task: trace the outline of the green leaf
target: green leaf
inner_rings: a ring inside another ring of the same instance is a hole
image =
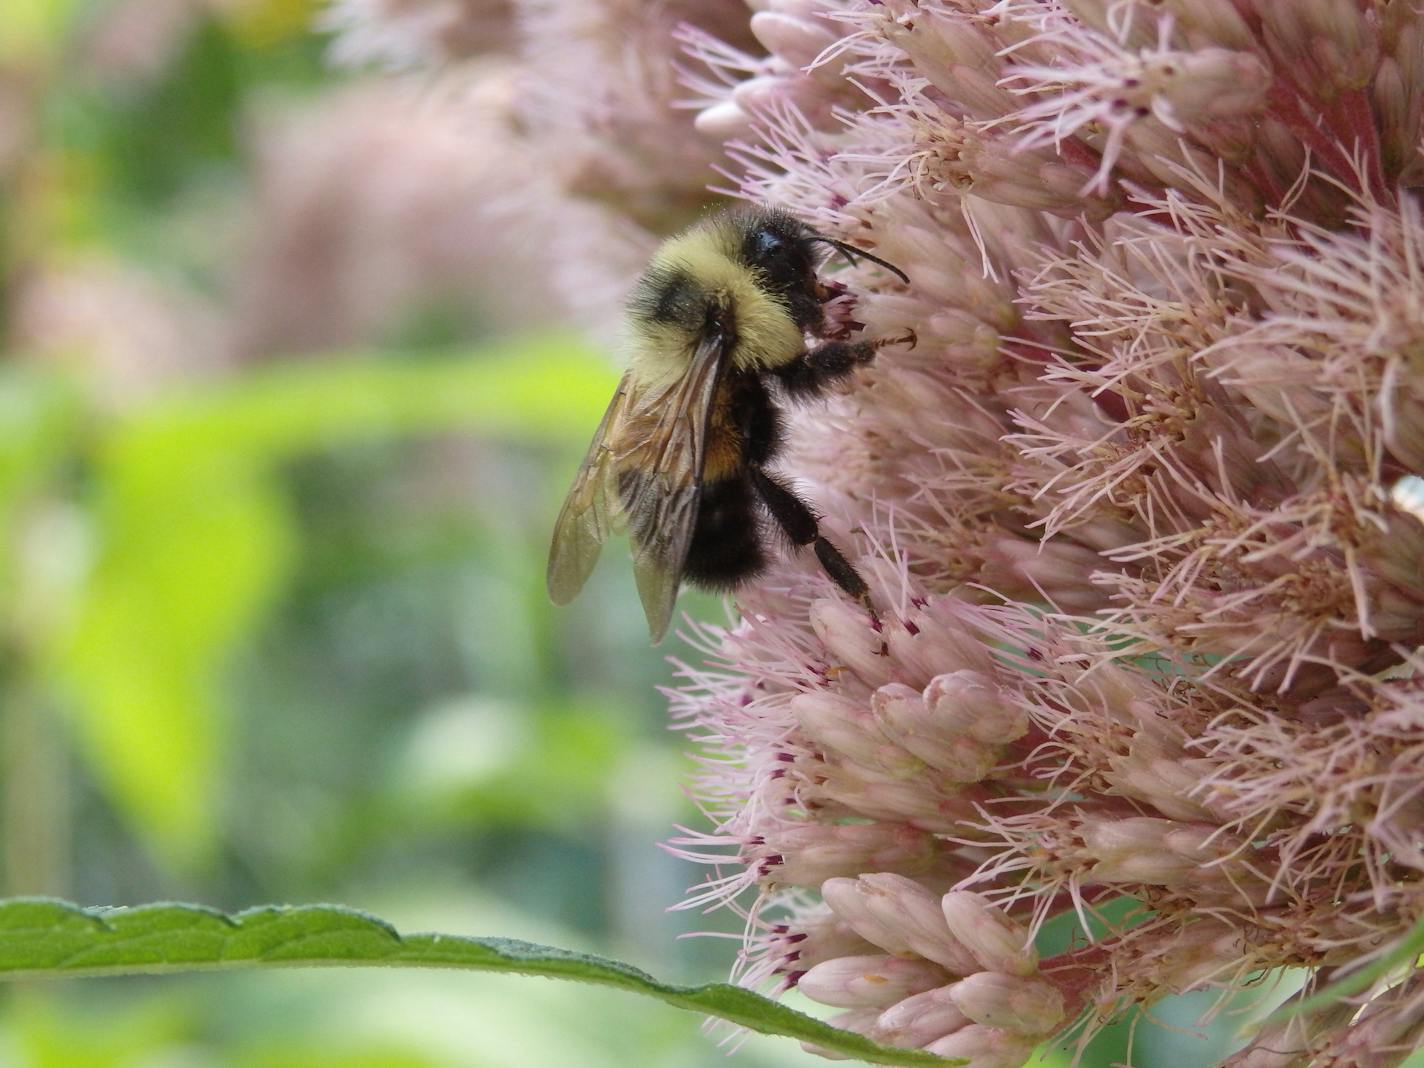
[[[21,898],[0,902],[0,979],[166,973],[273,966],[364,966],[444,968],[512,973],[580,981],[630,991],[760,1032],[810,1041],[826,1049],[881,1065],[946,1065],[966,1063],[918,1051],[883,1047],[859,1035],[837,1029],[746,989],[722,983],[689,986],[665,984],[633,966],[618,961],[515,940],[431,934],[399,935],[392,927],[369,915],[338,906],[266,906],[231,915],[188,904],[152,904],[129,909],[85,909],[57,900]]]
[[[454,356],[400,361],[367,357],[271,367],[238,380],[175,390],[130,413],[97,436],[94,531],[100,554],[64,634],[46,635],[48,669],[72,701],[75,738],[99,781],[161,860],[182,871],[203,863],[214,845],[215,787],[220,782],[224,734],[215,686],[230,650],[257,626],[288,575],[295,535],[278,468],[295,456],[359,441],[455,430],[526,441],[586,441],[615,388],[613,371],[568,337],[551,335],[512,340]],[[38,431],[0,451],[0,482],[31,453]],[[23,410],[39,409],[26,395]]]
[[[96,466],[96,538],[102,549],[71,631],[56,640],[49,656],[56,678],[75,699],[73,722],[78,742],[104,788],[163,861],[181,870],[200,866],[213,848],[214,797],[221,779],[222,719],[214,684],[231,648],[254,629],[280,590],[293,553],[293,523],[277,472],[281,464],[305,453],[360,441],[459,430],[532,443],[586,441],[615,388],[614,372],[586,347],[558,334],[520,339],[449,357],[398,361],[367,358],[283,365],[235,381],[176,390],[129,414],[101,440]]]

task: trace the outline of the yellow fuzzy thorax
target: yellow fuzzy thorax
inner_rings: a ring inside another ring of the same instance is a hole
[[[652,266],[684,271],[711,300],[731,311],[735,340],[730,363],[741,370],[769,370],[787,364],[804,352],[805,338],[785,304],[762,288],[754,271],[736,260],[736,234],[717,226],[701,226],[667,241],[653,257]],[[645,373],[659,377],[683,373],[696,338],[673,324],[641,324],[631,338],[633,362]]]

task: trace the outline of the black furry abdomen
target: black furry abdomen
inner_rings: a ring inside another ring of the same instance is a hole
[[[702,489],[695,528],[684,567],[684,578],[699,586],[715,590],[731,588],[761,571],[766,563],[760,535],[757,502],[752,488],[745,478],[738,477],[705,484]]]

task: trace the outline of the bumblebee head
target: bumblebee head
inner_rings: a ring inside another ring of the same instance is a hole
[[[733,224],[741,230],[739,259],[760,274],[767,288],[784,297],[799,295],[818,295],[816,270],[823,255],[820,246],[826,246],[838,252],[853,266],[857,257],[879,264],[907,283],[909,279],[899,268],[869,253],[821,234],[803,222],[783,211],[767,208],[753,208],[732,214]]]
[[[809,295],[814,292],[816,268],[820,257],[812,229],[797,219],[781,211],[761,209],[748,211],[736,218],[741,230],[737,258],[757,273],[765,287],[785,299],[797,295]]]

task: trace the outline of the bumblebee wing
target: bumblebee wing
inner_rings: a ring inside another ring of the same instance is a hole
[[[726,333],[712,329],[697,342],[687,372],[665,386],[650,388],[633,396],[617,439],[628,444],[627,451],[619,450],[616,465],[620,473],[620,497],[633,545],[635,580],[654,644],[662,639],[670,621],[698,515],[709,422],[728,347]]]
[[[546,578],[549,595],[556,604],[566,604],[576,596],[591,573],[616,518],[617,491],[611,439],[626,409],[631,389],[630,375],[625,374],[596,431],[557,519],[551,545]]]

